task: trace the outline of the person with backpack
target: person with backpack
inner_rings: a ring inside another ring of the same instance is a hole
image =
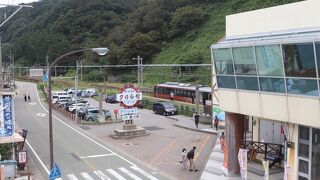
[[[189,161],[190,165],[190,167],[189,171],[193,171],[193,169],[196,173],[198,170],[197,168],[196,170],[194,159],[194,155],[196,147],[194,146],[192,150],[191,150],[187,153],[187,157]]]
[[[217,116],[215,116],[214,122],[214,126],[216,129],[217,132],[218,130],[219,120]]]

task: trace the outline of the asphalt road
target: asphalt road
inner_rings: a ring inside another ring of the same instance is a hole
[[[167,179],[167,177],[163,176],[159,173],[155,172],[129,157],[121,155],[114,150],[112,150],[104,143],[85,133],[79,128],[74,126],[70,123],[66,122],[60,118],[53,116],[54,159],[62,172],[62,178],[65,179],[75,180],[80,179],[90,180],[95,179],[133,179],[137,180],[144,179],[150,179],[154,180],[159,179]],[[28,130],[28,135],[29,155],[32,154],[38,161],[43,170],[44,177],[48,177],[49,171],[49,163],[48,122],[48,114],[46,108],[41,103],[37,94],[36,88],[34,84],[22,82],[17,82],[19,90],[20,88],[20,93],[15,99],[15,118],[20,127]],[[30,92],[32,101],[32,103],[24,102],[23,95]]]

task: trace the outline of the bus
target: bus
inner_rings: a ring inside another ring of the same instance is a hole
[[[187,102],[192,104],[196,103],[196,86],[191,84],[175,82],[167,82],[165,83],[157,84],[154,88],[154,97],[155,97],[174,100],[179,101]],[[201,104],[206,105],[207,101],[211,101],[211,87],[207,87],[199,85],[199,92],[200,96],[199,99]]]

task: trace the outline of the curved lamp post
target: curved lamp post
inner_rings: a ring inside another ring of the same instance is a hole
[[[101,47],[102,48],[83,49],[78,50],[69,52],[59,57],[52,62],[48,69],[48,98],[47,98],[49,106],[49,135],[50,153],[50,169],[52,169],[54,161],[53,154],[53,140],[52,121],[52,97],[51,76],[51,69],[61,60],[67,56],[75,54],[86,51],[90,51],[94,52],[99,55],[102,56],[106,55],[109,51],[109,50],[110,49]]]

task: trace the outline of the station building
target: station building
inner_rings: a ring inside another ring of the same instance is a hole
[[[320,68],[320,0],[308,0],[299,2],[241,13],[226,16],[226,37],[211,46],[213,69],[212,75],[217,84],[216,90],[221,109],[226,112],[226,139],[228,147],[228,173],[239,173],[238,154],[239,147],[245,147],[249,144],[253,144],[258,151],[266,156],[277,148],[282,151],[285,157],[286,165],[284,169],[288,171],[289,179],[310,180],[320,179]]]

